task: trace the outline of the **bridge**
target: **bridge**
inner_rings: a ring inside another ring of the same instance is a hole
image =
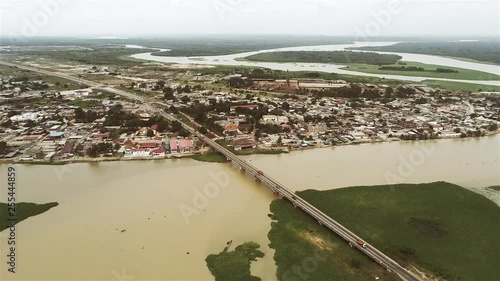
[[[143,103],[149,109],[172,121],[179,121],[185,128],[198,136],[200,140],[204,142],[218,152],[225,156],[227,159],[240,166],[240,168],[259,181],[267,186],[276,194],[290,201],[295,207],[300,208],[305,212],[317,220],[319,224],[324,225],[349,243],[351,247],[355,247],[363,253],[388,270],[397,274],[405,281],[421,281],[418,277],[404,268],[396,262],[368,243],[359,246],[358,241],[365,241],[339,223],[334,220],[306,201],[295,194],[280,183],[217,143],[211,139],[199,133],[192,127],[171,115],[166,113],[159,108],[155,106],[146,99],[131,93],[110,87],[104,86],[95,82],[59,73],[39,69],[27,66],[1,61],[0,64],[40,73],[65,79],[84,85],[109,91]]]
[[[233,153],[213,140],[203,135],[198,133],[199,139],[204,142],[215,150],[223,155],[230,161],[238,165],[241,169],[272,190],[277,195],[288,200],[297,208],[299,208],[317,220],[320,225],[324,225],[349,243],[351,247],[355,247],[363,253],[388,270],[397,274],[404,280],[409,281],[421,281],[418,277],[404,268],[396,262],[368,243],[359,246],[358,241],[364,241],[358,236],[336,221],[291,191],[283,185]]]

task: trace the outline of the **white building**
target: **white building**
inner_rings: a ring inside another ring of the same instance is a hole
[[[38,119],[38,114],[36,113],[22,113],[24,114],[13,116],[9,119],[15,122],[21,122],[30,120],[35,121]]]

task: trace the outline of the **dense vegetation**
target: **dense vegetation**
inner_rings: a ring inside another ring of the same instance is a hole
[[[363,47],[359,49],[374,51],[394,52],[413,53],[464,58],[493,63],[500,64],[500,52],[499,41],[478,41],[476,42],[409,42],[399,43],[391,46],[375,47]]]
[[[368,73],[393,75],[410,76],[437,78],[459,79],[470,80],[496,80],[500,79],[499,75],[489,73],[485,72],[455,67],[448,67],[444,68],[438,65],[425,64],[416,62],[403,62],[401,61],[397,63],[399,64],[379,66],[366,64],[350,64],[344,68],[353,71]]]
[[[316,63],[363,63],[375,65],[387,65],[394,64],[403,57],[396,55],[383,54],[364,52],[340,51],[287,51],[285,52],[274,52],[262,53],[246,57],[247,60],[269,62],[293,62]]]
[[[72,61],[74,62],[92,65],[133,65],[137,63],[132,60],[124,59],[124,58],[137,53],[153,52],[153,49],[131,49],[118,46],[113,47],[96,47],[93,49],[88,49],[60,50],[56,51],[49,48],[48,49],[32,50],[31,49],[25,50],[16,50],[15,55],[24,55],[45,58],[49,58],[57,60]]]
[[[260,35],[246,35],[242,36],[234,35],[209,35],[187,36],[179,35],[181,36],[157,37],[149,37],[121,39],[100,39],[78,38],[39,37],[25,38],[21,40],[5,37],[0,41],[0,45],[7,46],[15,45],[20,46],[81,46],[94,49],[111,46],[136,45],[152,48],[171,49],[171,52],[161,53],[156,53],[156,55],[176,56],[197,56],[220,55],[286,47],[337,44],[346,44],[352,40],[345,38],[322,36]]]
[[[387,186],[357,187],[327,191],[305,191],[298,194],[303,198],[403,265],[408,268],[411,264],[440,276],[448,280],[499,280],[498,263],[500,228],[498,221],[500,209],[496,204],[484,197],[471,191],[449,183],[438,182],[427,184],[413,185],[407,184]],[[278,277],[283,280],[283,274],[295,264],[299,263],[318,249],[329,254],[325,261],[318,260],[318,270],[311,272],[309,280],[368,280],[376,264],[367,260],[357,251],[348,247],[346,242],[336,236],[332,236],[328,230],[319,226],[316,221],[284,200],[279,200],[272,203],[271,208],[275,222],[269,235],[272,247],[276,249],[275,257],[278,267]]]
[[[192,158],[197,161],[203,162],[220,163],[224,163],[228,162],[228,161],[225,156],[219,153],[215,152],[209,152],[207,153],[193,156]]]
[[[247,242],[236,247],[234,251],[229,252],[229,246],[224,249],[221,253],[210,255],[205,259],[208,267],[216,281],[232,281],[236,280],[241,281],[260,281],[261,278],[251,275],[250,268],[251,262],[263,257],[264,257],[264,253],[259,250],[260,246],[254,242]]]
[[[17,203],[15,213],[17,219],[16,224],[30,217],[38,215],[48,211],[52,208],[58,206],[58,203],[37,204],[29,203]],[[10,222],[9,220],[10,216],[7,203],[0,203],[0,232],[10,227]]]

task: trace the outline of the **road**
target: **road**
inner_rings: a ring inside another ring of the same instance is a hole
[[[296,195],[282,184],[265,174],[260,174],[258,169],[214,141],[201,134],[196,132],[193,128],[172,115],[168,114],[145,99],[134,94],[107,86],[103,86],[98,83],[54,72],[42,70],[36,68],[19,65],[0,61],[0,64],[11,66],[30,71],[36,72],[69,80],[91,87],[101,89],[135,100],[142,102],[150,111],[155,112],[172,121],[179,121],[185,128],[198,136],[200,140],[204,142],[223,155],[270,188],[276,193],[293,203],[296,207],[300,208],[313,217],[321,224],[327,227],[348,242],[351,246],[356,248],[382,266],[391,271],[399,275],[403,280],[410,281],[420,281],[420,279],[393,260],[371,245],[367,243],[366,248],[358,245],[357,241],[362,239],[342,225],[331,218],[303,199]]]

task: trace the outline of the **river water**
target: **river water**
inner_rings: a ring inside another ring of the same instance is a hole
[[[5,272],[7,231],[2,232],[1,280],[214,280],[204,262],[207,255],[221,251],[229,240],[233,240],[233,247],[247,241],[257,241],[267,256],[252,265],[252,273],[266,280],[275,280],[274,252],[268,247],[267,233],[270,229],[269,204],[274,198],[272,194],[229,164],[214,164],[178,159],[159,161],[115,162],[58,166],[39,166],[17,165],[18,173],[17,198],[19,202],[47,203],[57,201],[60,205],[41,215],[29,219],[17,225],[17,272],[14,276]],[[293,190],[317,189],[322,190],[359,185],[388,184],[399,182],[421,183],[444,180],[471,188],[476,188],[500,184],[500,135],[475,139],[445,140],[422,142],[399,142],[338,147],[301,151],[283,155],[253,155],[244,158]],[[1,201],[5,203],[6,189],[2,188]],[[5,176],[7,165],[1,165],[1,173]],[[490,197],[498,202],[498,196],[491,192]],[[180,211],[181,206],[186,213]]]
[[[183,57],[173,57],[155,56],[150,53],[144,53],[132,55],[133,58],[166,63],[189,64],[216,65],[246,66],[261,67],[277,70],[290,71],[316,71],[382,78],[418,82],[430,79],[435,80],[449,81],[500,86],[500,81],[496,80],[486,81],[449,79],[426,77],[416,77],[396,75],[389,75],[365,73],[342,69],[345,65],[315,63],[283,63],[261,62],[241,61],[236,59],[241,58],[260,53],[282,51],[338,51],[345,50],[352,47],[385,46],[396,44],[398,42],[356,42],[351,44],[294,47],[273,49],[227,55],[217,56]],[[437,65],[475,70],[493,74],[500,75],[500,65],[495,65],[464,61],[456,59],[429,55],[387,52],[379,52],[377,53],[396,54],[401,56],[403,61],[409,61]]]

